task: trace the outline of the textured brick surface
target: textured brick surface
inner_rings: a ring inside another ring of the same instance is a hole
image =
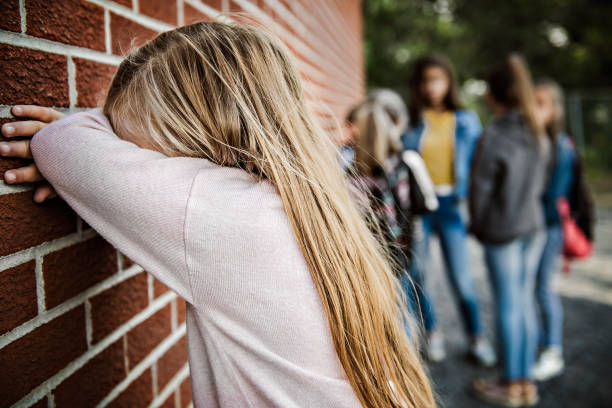
[[[147,283],[146,273],[142,272],[95,296],[90,300],[93,331],[92,338],[93,343],[97,342],[141,311],[145,309],[148,304]]]
[[[110,23],[112,43],[112,50],[113,54],[122,55],[127,55],[133,47],[137,47],[143,44],[148,40],[156,36],[157,32],[132,21],[115,14],[111,12],[111,23]]]
[[[192,399],[192,392],[190,379],[189,377],[184,380],[183,381],[180,386],[181,404],[182,408],[185,408],[191,403]]]
[[[82,354],[87,348],[85,330],[84,307],[80,306],[38,328],[21,338],[0,349],[0,400],[3,406],[10,406],[34,388]]]
[[[171,314],[170,303],[148,319],[137,326],[127,334],[128,360],[130,370],[141,361],[158,345],[168,336],[171,334]]]
[[[48,408],[49,404],[49,402],[47,398],[45,398],[47,397],[43,398],[33,405],[30,407],[35,408]]]
[[[106,396],[119,382],[125,378],[126,374],[124,362],[124,357],[123,341],[119,339],[108,347],[61,383],[54,392],[55,402],[55,407],[59,408],[90,407],[94,406]]]
[[[45,299],[47,308],[51,308],[72,297],[77,295],[88,288],[117,272],[116,250],[99,235],[84,242],[50,253],[44,257],[42,269],[45,285]]]
[[[76,231],[76,215],[64,201],[58,198],[40,204],[33,201],[33,191],[19,193],[0,195],[0,224],[2,228],[2,238],[0,242],[0,256],[4,255],[37,245],[49,240],[55,239]]]
[[[3,78],[0,82],[0,103],[5,105],[24,104],[38,104],[48,106],[67,107],[69,103],[67,75],[67,57],[13,46],[5,44],[0,44],[0,53],[2,57],[0,61],[0,68]]]
[[[0,29],[8,30],[11,31],[20,32],[21,28],[19,6],[19,0],[0,0],[0,11],[2,15],[0,19]]]
[[[153,398],[152,375],[150,370],[146,370],[143,374],[130,384],[128,388],[125,390],[107,406],[110,408],[128,408],[145,407],[149,405]]]
[[[115,66],[108,65],[78,58],[74,59],[76,71],[76,87],[78,96],[76,105],[80,107],[96,107],[102,105],[107,91],[113,75],[116,70]]]
[[[171,393],[167,398],[160,406],[160,408],[175,408],[175,394],[173,393]]]
[[[156,279],[154,279],[154,297],[158,297],[163,294],[169,290],[167,286],[165,285],[160,281]]]
[[[185,322],[186,308],[186,303],[183,299],[179,298],[176,299],[177,307],[177,317],[178,323],[179,325]]]
[[[179,326],[185,322],[186,303],[178,297],[154,313],[150,311],[149,289],[156,300],[170,290],[155,278],[150,289],[148,272],[144,271],[89,298],[84,295],[92,286],[120,274],[116,250],[99,236],[67,246],[59,238],[76,238],[77,216],[63,200],[57,198],[43,204],[33,203],[33,190],[11,193],[11,186],[3,186],[0,196],[0,333],[15,335],[14,340],[0,350],[0,406],[10,406],[79,358],[80,368],[54,387],[50,381],[43,386],[53,399],[41,398],[32,407],[94,407],[111,392],[136,365],[150,362],[150,353],[172,334],[172,322],[174,317]],[[62,108],[100,106],[116,68],[113,55],[123,55],[157,35],[156,27],[182,20],[187,24],[211,19],[207,13],[183,0],[0,0],[0,29],[7,33],[0,42],[1,60],[0,105],[37,104]],[[306,83],[306,97],[330,104],[331,113],[317,107],[315,114],[333,137],[333,115],[341,119],[349,105],[362,97],[364,89],[359,38],[361,27],[359,2],[343,0],[322,6],[323,0],[253,0],[249,3],[275,21],[274,27],[261,17],[238,15],[236,19],[243,22],[264,22],[272,31],[287,32],[303,43],[298,44],[288,37],[282,38],[299,62],[300,75]],[[184,336],[155,362],[157,378],[153,378],[153,368],[149,367],[108,404],[113,407],[148,407],[154,399],[157,406],[175,408],[175,399],[185,408],[192,402],[190,377],[175,385],[164,402],[158,396],[187,361],[186,340]],[[244,12],[234,0],[203,0],[210,10]],[[95,356],[88,354],[87,333],[94,348],[119,329],[126,333]],[[48,313],[62,310],[67,300],[80,302],[79,306],[38,327],[34,323]],[[0,158],[0,181],[5,170],[28,165],[32,160]],[[134,327],[126,328],[125,324],[140,312],[150,317]],[[307,27],[307,32],[300,34],[286,14],[291,13]],[[38,295],[43,297],[46,310],[38,313]],[[80,219],[81,232],[92,232],[91,227]],[[124,256],[122,270],[129,268],[134,262]],[[37,267],[43,271],[43,281],[35,280]],[[286,13],[277,12],[273,7],[276,3],[285,7]],[[0,125],[16,119],[0,117]],[[10,116],[6,107],[0,115]]]
[[[142,1],[138,3],[140,12],[156,19],[173,25],[177,25],[177,9],[176,4],[172,2],[150,1]]]
[[[26,0],[27,34],[63,43],[85,47],[101,51],[105,51],[104,18],[104,9],[96,5],[80,0],[64,0],[58,1],[36,0]]]
[[[205,14],[201,12],[195,8],[186,3],[184,5],[184,20],[186,25],[191,24],[200,21],[209,21],[212,19]]]
[[[177,373],[183,366],[186,362],[188,356],[186,338],[185,336],[172,347],[162,356],[158,362],[158,385],[159,389],[163,389],[167,384]]]
[[[31,261],[0,272],[0,335],[26,321],[36,316],[37,312],[36,282],[35,275],[35,262]]]

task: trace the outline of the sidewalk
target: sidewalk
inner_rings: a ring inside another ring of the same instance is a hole
[[[559,286],[565,310],[565,348],[566,370],[564,375],[541,385],[541,401],[538,407],[572,408],[603,408],[612,406],[612,210],[599,210],[596,233],[597,243],[595,256],[587,261],[574,265],[571,276],[559,276]],[[433,240],[432,247],[431,283],[441,326],[445,333],[448,357],[443,363],[431,365],[431,372],[440,403],[445,408],[463,407],[476,408],[491,406],[473,399],[468,390],[472,379],[496,372],[474,367],[464,359],[466,343],[457,311],[454,306],[446,279],[442,278],[442,268],[437,240]],[[487,335],[494,341],[494,326],[491,294],[482,258],[482,250],[475,241],[471,241],[470,246],[475,275],[482,305],[482,312]]]

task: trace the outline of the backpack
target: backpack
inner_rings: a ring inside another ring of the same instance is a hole
[[[560,218],[563,236],[563,247],[562,251],[564,258],[564,270],[567,274],[569,271],[570,262],[575,259],[583,259],[591,255],[593,248],[595,216],[595,210],[593,200],[584,176],[583,165],[579,155],[576,155],[576,159],[574,169],[574,180],[570,190],[569,201],[562,197],[556,203]]]

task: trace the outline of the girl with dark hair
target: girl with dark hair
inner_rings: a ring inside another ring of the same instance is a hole
[[[496,303],[496,314],[502,374],[501,379],[480,379],[474,382],[474,392],[480,399],[506,406],[536,405],[538,398],[537,388],[532,380],[532,369],[537,347],[537,326],[534,297],[537,268],[544,242],[544,217],[541,200],[545,185],[548,150],[548,141],[536,116],[534,92],[528,69],[520,55],[510,55],[508,59],[492,70],[487,79],[489,88],[487,99],[495,114],[495,118],[486,128],[476,150],[472,167],[469,197],[471,229],[484,246],[485,256]]]
[[[429,55],[416,60],[411,80],[410,111],[410,128],[402,137],[404,149],[418,151],[422,156],[433,181],[439,203],[438,210],[421,217],[420,238],[413,244],[414,258],[411,267],[411,275],[416,284],[425,288],[425,272],[429,254],[429,239],[433,232],[439,236],[447,273],[455,295],[459,300],[460,310],[465,330],[470,339],[469,356],[482,365],[490,366],[496,363],[495,353],[482,333],[477,295],[471,274],[467,248],[467,234],[464,219],[460,207],[466,196],[470,163],[474,146],[481,133],[481,124],[476,114],[463,108],[459,100],[458,86],[452,66],[446,58],[436,55]],[[419,300],[423,324],[427,333],[426,354],[430,361],[441,361],[445,356],[442,334],[437,326],[434,308],[430,297],[424,293]]]

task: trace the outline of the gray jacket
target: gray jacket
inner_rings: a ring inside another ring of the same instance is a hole
[[[480,241],[486,244],[502,244],[536,231],[545,225],[541,198],[545,187],[548,149],[539,145],[522,114],[518,111],[514,110],[495,119],[485,128],[483,136],[479,142],[472,162],[469,201],[471,230]]]

